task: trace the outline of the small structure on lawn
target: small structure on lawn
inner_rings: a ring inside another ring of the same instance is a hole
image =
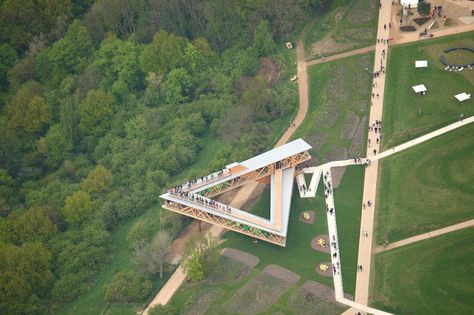
[[[400,3],[403,7],[410,8],[416,8],[418,4],[419,1],[417,0],[401,0]]]
[[[287,42],[286,44],[286,48],[289,49],[293,49],[293,46],[291,42]]]
[[[415,68],[427,68],[428,66],[428,61],[426,60],[418,60],[416,61],[415,62]]]
[[[419,84],[421,85],[412,86],[412,88],[415,92],[416,93],[420,94],[421,95],[425,95],[427,90],[425,86],[423,85],[425,84]]]
[[[464,92],[459,94],[458,94],[454,96],[456,99],[462,103],[466,100],[469,100],[471,98],[471,94],[468,94]]]

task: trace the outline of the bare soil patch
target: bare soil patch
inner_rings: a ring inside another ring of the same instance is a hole
[[[334,188],[338,188],[341,182],[343,176],[346,170],[346,169],[345,165],[344,167],[337,167],[331,168],[331,172],[333,185]]]
[[[224,248],[221,253],[225,256],[242,263],[247,266],[254,268],[259,262],[259,258],[246,252],[231,248]]]
[[[325,277],[332,277],[332,266],[331,262],[319,262],[315,267],[315,271],[319,274]],[[323,271],[319,269],[320,264],[326,264],[328,267],[326,271]]]
[[[310,224],[314,223],[315,219],[315,211],[303,211],[305,212],[301,212],[299,216],[299,220],[304,223]],[[310,216],[310,218],[308,220],[304,219],[304,213],[308,213]]]
[[[244,314],[256,314],[264,311],[278,300],[279,297],[291,287],[294,283],[283,281],[267,273],[262,271],[237,291],[228,301],[223,304],[223,313]]]
[[[326,253],[330,253],[330,240],[328,235],[318,235],[312,239],[311,242],[311,247],[316,250],[322,252]],[[323,247],[322,247],[316,243],[319,239],[323,239],[326,242],[327,246]]]
[[[299,275],[287,269],[277,265],[270,264],[263,269],[262,272],[270,275],[282,281],[291,283],[295,283],[300,279]]]
[[[366,132],[365,127],[366,129],[367,121],[366,123],[367,118],[365,115],[360,121],[351,145],[349,149],[349,155],[350,157],[354,157],[363,156],[364,154],[363,150],[365,143],[365,136]]]
[[[356,131],[360,121],[359,117],[353,112],[349,111],[346,116],[343,125],[341,129],[340,135],[341,139],[352,139],[355,134]]]
[[[257,75],[258,75],[264,78],[270,85],[274,85],[278,80],[280,76],[280,70],[278,64],[272,59],[268,57],[264,57],[260,58],[260,66],[258,70],[257,71]]]

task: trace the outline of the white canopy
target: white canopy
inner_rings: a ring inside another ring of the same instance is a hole
[[[416,8],[418,4],[418,0],[401,0],[400,3],[402,6],[407,7]]]
[[[415,68],[424,68],[428,67],[428,61],[426,60],[418,60],[416,61],[415,62]]]
[[[412,86],[412,89],[417,93],[419,93],[427,91],[426,87],[422,84],[416,86]]]
[[[470,98],[471,95],[464,92],[459,94],[458,94],[454,96],[457,99],[461,102],[465,100],[471,99]]]

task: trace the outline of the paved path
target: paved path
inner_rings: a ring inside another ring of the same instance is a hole
[[[471,227],[474,227],[474,219],[446,227],[426,233],[414,236],[400,241],[394,242],[390,244],[386,247],[380,246],[374,249],[372,253],[379,253],[403,246],[434,237],[449,233],[455,231]]]
[[[365,47],[362,48],[353,50],[338,54],[306,62],[307,67],[313,66],[314,65],[336,60],[349,57],[355,55],[364,54],[372,51],[375,49],[375,45],[371,46]]]
[[[277,142],[275,147],[281,146],[287,142],[296,130],[302,123],[306,115],[308,107],[308,93],[306,69],[306,64],[304,56],[303,35],[298,41],[296,46],[298,78],[299,98],[299,105],[297,113],[293,121],[294,125],[289,127]],[[175,293],[185,281],[186,277],[183,270],[180,265],[167,282],[161,289],[142,314],[147,315],[150,309],[154,306],[159,304],[166,305]],[[236,208],[241,208],[243,204],[247,201],[259,185],[259,182],[252,182],[240,188],[233,200],[229,204],[230,206]],[[225,229],[218,226],[212,226],[209,232],[215,237],[219,237]]]
[[[302,34],[296,45],[297,63],[298,87],[299,101],[299,105],[297,113],[293,121],[294,125],[289,127],[277,142],[275,146],[276,147],[280,146],[288,142],[288,141],[293,134],[302,123],[306,115],[308,108],[308,91],[307,68],[305,57],[303,38],[304,34]]]
[[[362,272],[357,272],[355,294],[355,301],[363,305],[368,305],[369,287],[372,246],[372,240],[374,220],[374,211],[376,202],[375,198],[377,189],[378,165],[378,161],[374,160],[368,168],[366,168],[364,181],[363,198],[363,203],[367,203],[368,199],[372,201],[372,206],[362,209],[360,231],[368,231],[368,236],[364,237],[360,232],[358,258],[357,264],[363,267]],[[377,120],[382,118],[382,114],[385,82],[385,75],[381,72],[379,77],[373,80],[372,99],[369,120],[369,124]],[[381,8],[379,11],[377,34],[377,39],[389,39],[389,29],[388,24],[391,17],[392,0],[381,0]],[[382,40],[376,44],[373,72],[381,71],[382,65],[386,70],[386,63],[388,52],[388,46]],[[373,145],[367,147],[367,159],[375,155],[379,150],[379,144],[375,140],[379,135],[374,132],[369,132],[368,138]]]

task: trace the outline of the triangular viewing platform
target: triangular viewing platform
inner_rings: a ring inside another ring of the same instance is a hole
[[[196,180],[191,181],[168,190],[168,192],[160,196],[165,200],[163,208],[223,227],[227,229],[285,247],[291,201],[293,181],[295,173],[295,166],[311,159],[308,150],[312,147],[302,139],[298,139],[289,143],[266,152],[240,163],[232,163],[222,170]],[[271,199],[270,220],[252,214],[248,212],[225,205],[212,199],[212,197],[242,186],[252,181],[271,183]]]

